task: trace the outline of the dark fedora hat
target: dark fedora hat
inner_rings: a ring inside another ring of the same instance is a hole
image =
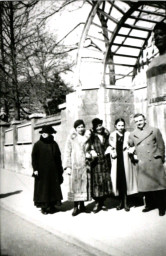
[[[40,134],[45,133],[51,134],[56,133],[56,129],[55,131],[54,128],[50,125],[47,125],[43,126],[41,131],[38,133],[42,133]]]

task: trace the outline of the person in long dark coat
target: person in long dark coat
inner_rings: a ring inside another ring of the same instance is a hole
[[[34,188],[34,206],[41,208],[42,213],[45,214],[50,213],[56,210],[55,207],[56,204],[61,205],[62,195],[60,184],[63,182],[63,171],[61,159],[61,153],[58,144],[54,140],[54,138],[52,134],[57,132],[50,126],[44,126],[40,132],[41,136],[39,140],[34,144],[32,152],[32,157],[33,177],[35,177]]]
[[[106,198],[110,195],[112,190],[110,174],[111,167],[110,164],[110,154],[106,155],[105,153],[107,149],[108,146],[109,148],[109,134],[108,130],[104,128],[102,124],[104,122],[98,118],[96,118],[92,120],[92,126],[93,124],[91,139],[91,150],[90,152],[92,156],[91,171],[91,184],[92,196],[95,201],[95,206],[93,210],[94,214],[95,213],[99,212],[103,207],[104,209],[104,202]]]
[[[147,212],[153,209],[157,206],[159,210],[159,215],[161,216],[165,215],[165,209],[166,187],[166,175],[163,164],[165,161],[165,147],[163,139],[160,130],[157,128],[151,127],[146,124],[146,120],[143,114],[135,114],[134,119],[137,127],[134,131],[130,133],[129,140],[129,145],[134,147],[138,158],[138,188],[139,192],[143,192],[145,196],[145,207],[142,212]]]

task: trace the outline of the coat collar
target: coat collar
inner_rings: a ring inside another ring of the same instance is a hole
[[[117,131],[115,130],[110,136],[110,142],[109,140],[110,145],[114,148],[116,148],[116,142],[117,138],[116,134],[117,136]],[[124,132],[124,136],[123,149],[124,149],[128,147],[128,142],[129,132],[127,131]]]
[[[78,134],[75,130],[76,129],[72,129],[71,134],[70,132],[70,136],[69,134],[71,140],[75,140],[77,138],[83,138],[83,140],[88,141],[90,139],[91,135],[91,131],[90,130],[86,130],[84,135],[82,136]]]
[[[136,129],[134,132],[134,138],[135,136],[138,140],[137,141],[137,145],[141,143],[143,141],[153,133],[153,131],[152,127],[150,127],[146,125],[145,126],[143,129],[144,130],[141,130],[137,128]]]

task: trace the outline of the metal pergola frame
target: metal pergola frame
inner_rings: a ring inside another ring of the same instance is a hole
[[[129,77],[134,78],[141,66],[143,66],[150,62],[150,59],[158,52],[153,52],[152,56],[147,56],[145,61],[143,58],[143,53],[148,44],[148,41],[152,34],[153,28],[157,22],[166,21],[166,1],[140,1],[102,0],[97,1],[91,0],[86,0],[91,5],[91,9],[83,29],[79,45],[79,48],[77,58],[77,83],[79,83],[79,75],[81,67],[81,63],[85,57],[82,53],[85,50],[91,47],[95,48],[96,52],[99,51],[102,53],[102,58],[97,58],[103,65],[103,78],[101,83],[105,84],[105,80],[106,76],[109,76],[110,85],[115,85],[119,75],[121,78]],[[97,34],[88,33],[92,27],[97,27],[100,32]],[[116,70],[118,66],[125,69],[126,73],[120,72],[119,74]],[[103,45],[103,49],[99,46],[98,42]],[[121,43],[116,41],[121,38]],[[89,45],[85,43],[88,39]],[[126,43],[129,41],[133,42],[135,43]],[[115,13],[118,13],[117,18]],[[122,59],[126,60],[123,63]],[[126,31],[128,32],[122,32],[122,30]],[[121,60],[116,61],[117,58]],[[87,58],[91,58],[89,55]]]

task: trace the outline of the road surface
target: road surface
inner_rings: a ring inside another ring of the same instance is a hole
[[[68,243],[59,238],[43,229],[32,224],[23,219],[11,212],[1,207],[0,209],[1,213],[0,217],[1,223],[1,231],[0,229],[1,235],[1,256],[59,256],[94,256],[94,255],[74,245]]]

